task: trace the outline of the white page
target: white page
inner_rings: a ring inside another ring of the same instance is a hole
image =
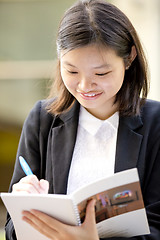
[[[120,172],[119,172],[107,178],[100,179],[99,181],[95,182],[94,182],[79,189],[73,193],[74,197],[74,200],[76,204],[80,203],[80,202],[89,197],[97,193],[102,192],[108,189],[109,189],[126,184],[139,181],[138,173],[136,168],[128,170]]]
[[[63,222],[67,222],[67,223],[72,225],[76,225],[76,216],[74,212],[72,201],[70,198],[65,195],[56,195],[50,194],[46,195],[40,194],[24,194],[20,196],[19,194],[7,193],[2,193],[1,195],[2,199],[6,205],[9,212],[14,223],[14,226],[16,231],[17,239],[20,240],[27,240],[31,239],[38,240],[48,240],[48,238],[43,235],[36,230],[28,224],[22,220],[22,210],[27,210],[36,209],[46,213],[49,215],[53,216],[61,221],[63,218]]]

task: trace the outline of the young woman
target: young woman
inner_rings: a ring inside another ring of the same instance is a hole
[[[57,39],[57,47],[58,59],[57,72],[53,86],[50,93],[49,99],[38,102],[30,113],[24,124],[18,150],[13,176],[9,190],[14,192],[43,193],[54,193],[69,194],[79,187],[91,182],[97,179],[112,175],[116,172],[137,167],[139,173],[142,192],[147,213],[151,234],[144,236],[132,237],[136,240],[160,240],[160,176],[159,172],[160,166],[160,102],[146,100],[148,89],[148,77],[146,60],[138,37],[134,28],[126,16],[114,6],[102,0],[90,0],[86,1],[79,1],[66,12],[60,24]],[[96,228],[94,207],[95,201],[88,203],[85,221],[81,226],[75,227],[66,225],[38,211],[23,212],[23,219],[50,239],[89,240],[99,240]],[[18,160],[20,154],[26,159],[35,175],[25,177]],[[12,220],[8,214],[8,220],[6,224],[6,239],[16,239]],[[57,91],[57,97],[53,99],[55,87]],[[117,237],[113,239],[127,239],[125,238]]]

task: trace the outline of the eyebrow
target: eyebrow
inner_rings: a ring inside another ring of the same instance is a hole
[[[107,64],[98,65],[100,66],[93,67],[93,69],[107,68],[108,68],[112,65],[105,63]],[[67,61],[62,62],[66,65],[76,68],[78,68]]]
[[[67,61],[64,61],[63,64],[76,68],[78,68]]]
[[[94,69],[104,68],[108,68],[112,65],[105,63],[107,64],[104,64],[94,67]]]

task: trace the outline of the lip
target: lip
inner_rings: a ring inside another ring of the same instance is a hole
[[[98,98],[102,93],[103,92],[92,92],[84,93],[77,91],[83,99],[88,100],[94,100]]]

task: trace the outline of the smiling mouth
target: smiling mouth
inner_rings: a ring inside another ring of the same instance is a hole
[[[79,95],[85,99],[95,99],[99,97],[102,93],[103,92],[95,93],[83,93],[78,91],[79,94],[81,94]]]
[[[91,93],[89,94],[85,93],[87,94],[84,93],[83,95],[89,97],[93,97],[99,94],[94,94],[96,93],[92,94]],[[81,92],[81,94],[82,94],[82,93]]]

